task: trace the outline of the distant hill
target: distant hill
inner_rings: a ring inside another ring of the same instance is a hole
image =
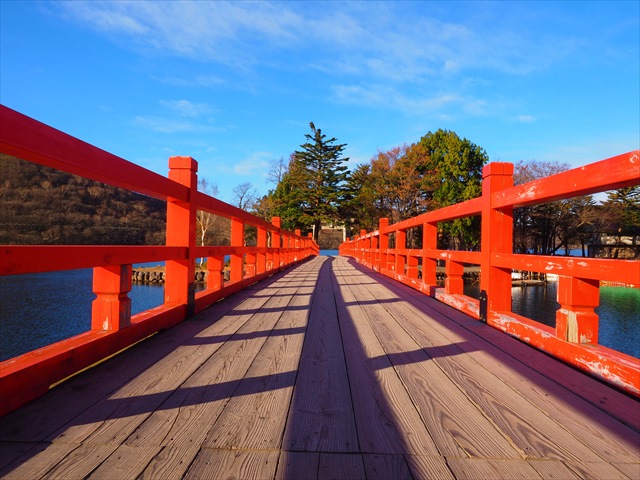
[[[0,244],[92,244],[159,245],[165,243],[166,203],[162,201],[114,187],[5,155],[0,153]]]

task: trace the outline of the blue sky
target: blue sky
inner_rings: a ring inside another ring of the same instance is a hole
[[[452,130],[484,148],[492,161],[516,162],[520,160],[565,161],[576,167],[640,147],[640,1],[577,2],[247,2],[33,2],[0,1],[0,103],[163,175],[167,173],[167,158],[172,155],[189,155],[199,161],[200,175],[217,184],[221,200],[233,201],[232,188],[248,181],[263,195],[272,186],[266,179],[269,163],[298,149],[312,120],[326,134],[345,144],[351,166],[369,161],[376,152],[419,140],[426,133],[440,128]]]

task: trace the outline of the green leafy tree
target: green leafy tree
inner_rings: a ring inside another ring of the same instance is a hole
[[[640,186],[633,186],[608,192],[608,197],[605,205],[611,213],[612,221],[610,228],[611,232],[621,236],[630,236],[635,237],[640,235]]]
[[[454,132],[440,129],[435,132],[429,132],[420,140],[420,144],[426,151],[427,159],[422,166],[424,173],[435,176],[437,184],[433,190],[432,201],[433,208],[439,208],[471,199],[481,195],[482,169],[489,159],[485,150],[465,138],[461,138]],[[475,249],[479,243],[480,223],[478,217],[456,220],[442,225],[440,246],[447,248],[462,249]]]

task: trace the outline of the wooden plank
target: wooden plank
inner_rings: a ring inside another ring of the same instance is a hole
[[[567,480],[578,480],[583,478],[579,476],[561,461],[555,460],[543,460],[537,459],[533,460],[529,459],[527,461],[538,473],[542,478],[552,480],[550,479]]]
[[[525,460],[482,458],[447,458],[447,462],[454,474],[457,480],[476,479],[526,480],[538,479],[542,478],[534,468]]]
[[[354,411],[361,451],[374,453],[401,454],[411,453],[427,455],[437,455],[438,451],[410,397],[385,354],[384,350],[367,321],[366,316],[349,286],[349,282],[341,270],[336,269],[336,302],[354,406]],[[380,306],[378,309],[371,309],[370,313],[380,313],[385,310]]]
[[[179,387],[167,401],[167,405],[157,410],[126,440],[126,444],[135,445],[154,444],[161,445],[178,445],[183,443],[199,446],[205,439],[208,431],[236,390],[267,338],[272,333],[277,317],[273,315],[256,315],[262,305],[273,310],[282,307],[291,293],[284,295],[284,285],[280,288],[257,295],[258,303],[244,303],[229,317],[235,322],[242,325],[216,353],[212,356]]]
[[[363,454],[363,458],[366,475],[367,480],[410,480],[413,478],[404,456],[402,455]],[[427,477],[431,479],[436,477]]]
[[[358,454],[328,453],[321,453],[318,474],[318,480],[330,479],[333,480],[353,480],[366,478],[362,455]]]
[[[96,402],[107,397],[131,379],[136,377],[174,350],[175,348],[207,327],[207,323],[201,321],[204,317],[213,322],[237,306],[255,292],[246,289],[225,300],[214,305],[206,311],[164,332],[158,334],[113,358],[81,374],[49,391],[47,395],[0,419],[0,438],[24,441],[40,441],[52,436],[54,432],[86,411],[92,409]],[[284,274],[278,274],[260,283],[266,289],[282,278]],[[24,417],[29,417],[31,421],[25,422]],[[50,415],[52,410],[56,411],[56,415]]]
[[[218,350],[222,345],[219,341],[213,342],[206,341],[210,337],[222,337],[227,339],[244,327],[247,333],[253,333],[262,329],[271,330],[275,322],[273,317],[258,315],[260,325],[250,322],[261,307],[267,306],[276,309],[281,307],[284,301],[281,296],[275,295],[271,297],[248,298],[229,315],[225,315],[184,345],[177,348],[169,355],[159,361],[145,372],[145,376],[134,379],[87,415],[93,422],[65,429],[61,438],[81,439],[88,432],[87,441],[105,444],[120,444],[155,410],[159,408],[168,400],[175,389],[179,386]],[[271,288],[272,293],[279,293],[290,280],[282,280]],[[171,403],[161,408],[170,408]]]
[[[547,376],[541,374],[500,348],[504,343],[517,342],[511,353],[523,350],[527,356],[532,348],[516,341],[491,328],[469,319],[458,312],[430,299],[425,303],[412,301],[409,295],[408,300],[412,305],[410,314],[403,315],[401,321],[409,326],[413,337],[424,347],[436,347],[440,345],[456,345],[452,348],[439,349],[440,353],[434,352],[435,359],[455,374],[460,364],[470,365],[472,361],[486,369],[474,375],[492,378],[498,377],[536,406],[546,417],[560,424],[599,456],[610,461],[630,462],[638,458],[638,434],[583,399],[570,392]],[[552,445],[567,436],[561,432],[559,436],[554,433],[546,433],[553,436]],[[424,314],[434,319],[442,316],[443,320],[435,321],[425,324]],[[563,441],[572,450],[575,444],[569,436]],[[594,380],[581,374],[587,383]],[[542,430],[541,424],[535,423],[536,430]],[[536,444],[546,449],[549,443]],[[633,409],[640,411],[637,401]],[[567,367],[557,362],[560,369]],[[530,415],[524,415],[525,422]]]
[[[632,463],[613,463],[613,466],[631,479],[640,479],[640,453],[636,462]]]
[[[262,316],[272,316],[278,320],[272,332],[260,349],[247,373],[211,429],[203,445],[205,447],[231,449],[276,449],[280,448],[303,342],[315,279],[307,275],[294,281],[288,295],[281,295],[277,297],[283,306],[273,309],[268,301],[260,312]],[[300,332],[292,334],[280,332]]]
[[[46,473],[46,479],[57,479],[66,480],[86,477],[99,465],[114,452],[117,446],[85,444],[80,446],[74,450],[52,469]]]
[[[562,426],[543,413],[526,398],[515,391],[494,374],[486,369],[459,348],[457,343],[451,341],[437,331],[432,318],[404,303],[397,302],[384,304],[387,311],[401,324],[411,326],[411,335],[420,345],[424,346],[433,360],[458,386],[473,402],[481,408],[520,451],[524,452],[526,456],[564,460],[570,459],[591,460],[598,457],[596,451],[585,446]]]
[[[405,458],[412,474],[413,478],[418,479],[454,480],[454,477],[451,471],[448,467],[445,458],[440,456],[407,455]]]
[[[93,480],[109,480],[118,479],[137,478],[145,469],[154,456],[161,450],[161,447],[152,446],[150,447],[133,447],[126,445],[121,445],[95,470],[86,478]]]
[[[417,343],[392,319],[381,320],[376,318],[375,309],[378,299],[369,291],[376,286],[365,286],[352,285],[351,287],[360,301],[363,310],[369,318],[373,329],[408,391],[414,403],[418,408],[430,434],[442,455],[456,457],[522,458],[520,454],[494,426],[458,388]],[[354,281],[360,275],[343,260],[344,268],[348,270]],[[400,301],[397,297],[381,301]]]
[[[251,451],[202,449],[183,478],[186,479],[205,480],[209,479],[216,480],[230,478],[249,480],[272,479],[275,474],[279,453],[275,451]]]
[[[582,478],[587,478],[591,480],[636,480],[640,477],[629,477],[609,463],[603,462],[567,462],[568,467],[574,471]]]
[[[573,368],[533,348],[523,348],[522,342],[472,319],[462,313],[410,288],[374,273],[367,273],[395,294],[414,304],[421,304],[442,314],[472,332],[482,331],[482,337],[519,362],[530,367],[539,375],[547,377],[552,382],[556,383],[562,387],[553,389],[553,393],[570,404],[574,401],[587,402],[640,432],[640,415],[638,415],[638,401],[608,385]],[[353,266],[363,272],[363,267]]]
[[[182,479],[187,470],[198,453],[200,449],[192,445],[181,445],[177,447],[171,446],[163,447],[161,451],[151,460],[143,472],[138,478],[140,480],[149,480]]]
[[[315,290],[292,400],[283,443],[283,449],[303,451],[358,452],[359,448],[347,375],[336,312],[336,305],[331,283],[329,257],[319,257],[316,261],[322,263]]]
[[[4,442],[0,441],[0,477],[1,475],[2,469],[24,455],[26,453],[32,451],[37,452],[38,449],[44,449],[49,444],[45,444],[33,442]]]
[[[318,478],[318,473],[320,454],[316,452],[303,452],[281,451],[275,478],[277,480],[292,480],[296,479],[315,480]]]
[[[77,444],[61,444],[39,443],[35,447],[30,449],[11,463],[0,469],[0,478],[8,480],[13,480],[36,479],[41,478],[64,459],[64,458],[80,446]]]

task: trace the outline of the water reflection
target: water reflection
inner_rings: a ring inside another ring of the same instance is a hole
[[[0,361],[16,356],[34,349],[42,347],[89,330],[91,323],[91,303],[95,296],[91,290],[92,270],[81,270],[0,277]],[[599,330],[599,343],[608,347],[640,358],[640,289],[613,287],[602,287],[600,291],[600,305],[596,310],[600,317]],[[513,287],[512,292],[512,311],[550,326],[555,327],[555,312],[559,306],[556,301],[557,295],[557,283],[550,282],[545,286]],[[133,314],[161,305],[164,297],[164,287],[160,285],[146,285],[134,284],[130,294]],[[479,285],[465,285],[465,293],[475,298],[479,297]]]
[[[81,269],[77,270],[6,276],[0,277],[0,361],[52,344],[90,330],[91,326],[91,303],[96,298],[92,291],[92,269]],[[164,286],[160,284],[133,284],[129,296],[132,301],[132,315],[161,305],[164,301]],[[198,285],[196,291],[201,290],[202,286]]]
[[[636,357],[640,357],[640,289],[619,287],[600,287],[600,306],[594,310],[599,316],[599,343],[608,347]],[[555,328],[555,315],[560,306],[557,302],[557,282],[549,282],[545,285],[524,287],[520,286],[512,287],[512,311],[518,314]],[[467,284],[463,293],[477,299],[480,289],[478,284]]]

